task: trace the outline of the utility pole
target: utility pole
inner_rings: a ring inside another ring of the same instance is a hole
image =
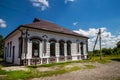
[[[101,29],[99,29],[99,40],[100,52],[100,60],[102,60],[102,55],[101,44]]]
[[[98,34],[97,32],[97,37],[95,41],[95,43],[93,49],[93,53],[91,55],[91,59],[94,53],[94,51],[99,37],[99,41],[100,53],[100,60],[102,60],[102,56],[101,43],[101,30],[100,28]]]

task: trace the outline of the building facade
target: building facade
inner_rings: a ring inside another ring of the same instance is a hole
[[[21,25],[15,30],[11,33],[5,38],[5,42],[4,59],[5,61],[11,63],[19,65],[25,65],[42,64],[47,64],[55,62],[59,62],[73,60],[78,60],[87,59],[88,51],[88,37],[81,35],[69,30],[55,24],[51,22],[46,21],[38,19],[35,18],[33,22],[34,23],[29,24]]]

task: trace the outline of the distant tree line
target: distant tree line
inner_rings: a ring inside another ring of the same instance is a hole
[[[4,40],[2,35],[0,35],[0,57],[4,58],[3,57],[4,53]]]
[[[102,48],[102,54],[103,56],[112,55],[120,55],[120,40],[119,43],[118,41],[116,45],[118,45],[112,49],[113,48]],[[93,52],[93,57],[94,56],[99,56],[100,55],[100,51],[98,50],[94,50],[92,53],[92,51],[87,52],[89,53],[90,56]]]

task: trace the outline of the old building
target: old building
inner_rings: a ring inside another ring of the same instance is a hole
[[[35,60],[36,62],[36,64],[46,64],[54,62],[68,61],[71,60],[78,60],[87,59],[88,52],[87,54],[88,48],[88,37],[84,36],[69,30],[62,27],[51,22],[46,21],[35,18],[33,22],[34,23],[29,24],[21,25],[11,33],[5,38],[5,50],[4,57],[5,61],[11,63],[20,65],[27,64],[25,65],[30,65],[35,64]]]

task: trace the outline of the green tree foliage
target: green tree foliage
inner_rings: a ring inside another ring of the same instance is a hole
[[[94,50],[93,52],[93,56],[99,56],[100,55],[100,51],[98,50]]]
[[[118,41],[116,45],[118,46],[113,48],[114,49],[108,48],[110,49],[104,48],[102,50],[103,55],[120,55],[120,40],[119,43]]]
[[[3,57],[4,51],[4,42],[3,37],[4,36],[0,35],[0,57]]]
[[[102,56],[113,55],[120,55],[120,40],[119,43],[118,41],[116,45],[118,46],[113,48],[114,49],[108,48],[102,48]],[[92,52],[89,51],[88,53],[89,55],[87,56],[91,56],[92,53],[92,56],[100,56],[100,51],[99,50],[95,50]]]
[[[113,51],[115,55],[120,55],[120,41],[118,41],[116,45],[118,46],[114,48]]]
[[[118,49],[119,47],[120,49],[120,41],[118,43],[117,41],[117,45],[116,43]]]

